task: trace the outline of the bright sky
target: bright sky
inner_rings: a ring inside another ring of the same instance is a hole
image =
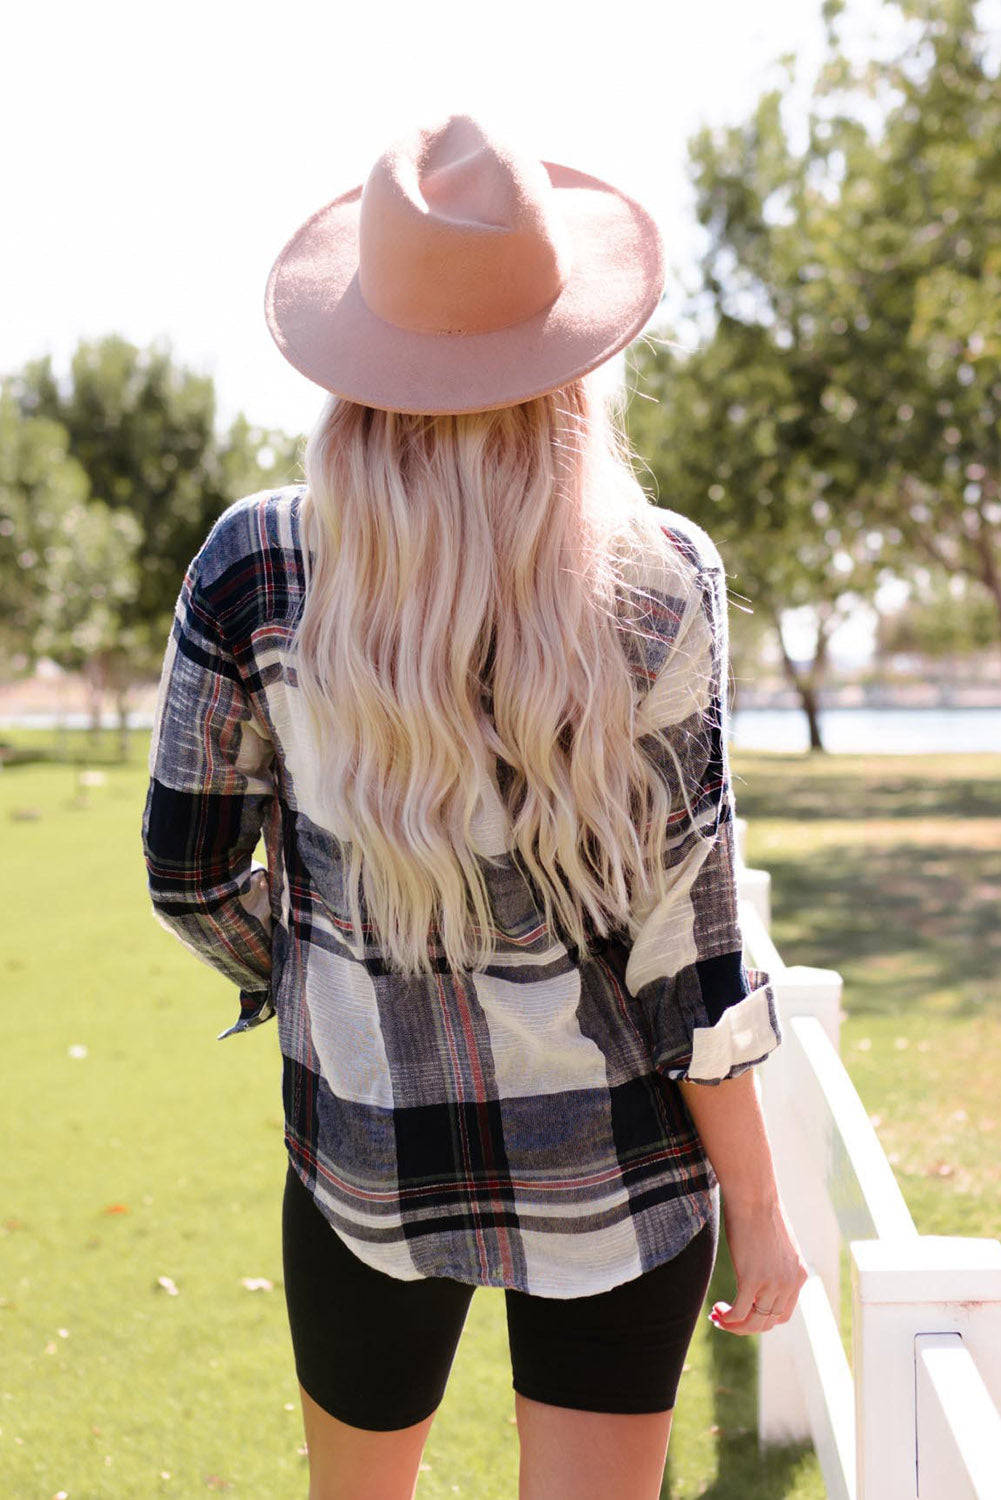
[[[262,297],[270,265],[290,235],[316,208],[361,181],[395,132],[416,119],[461,109],[484,114],[534,144],[539,155],[605,177],[645,201],[663,228],[675,286],[698,244],[684,168],[686,140],[700,124],[740,119],[773,76],[776,57],[795,50],[804,86],[812,79],[821,50],[820,0],[635,0],[599,11],[546,0],[507,0],[489,7],[467,0],[369,4],[178,0],[168,6],[125,0],[56,0],[7,7],[0,37],[0,205],[0,372],[48,351],[62,372],[78,339],[116,331],[140,344],[166,338],[179,361],[214,376],[222,423],[241,410],[253,421],[298,432],[311,426],[324,394],[283,361],[265,326]],[[879,0],[855,0],[856,28],[885,34],[887,12]]]
[[[62,369],[78,338],[116,330],[141,344],[166,335],[180,360],[215,376],[223,420],[241,409],[254,421],[300,431],[313,421],[324,396],[281,358],[263,322],[263,291],[271,263],[289,236],[313,210],[364,179],[373,161],[399,128],[424,115],[466,109],[484,113],[536,143],[538,154],[606,177],[649,203],[677,262],[692,256],[693,228],[684,175],[685,141],[701,121],[735,118],[752,103],[780,52],[795,49],[815,65],[820,39],[820,0],[726,0],[638,0],[602,11],[537,0],[483,6],[474,0],[368,4],[175,0],[170,6],[115,0],[10,5],[0,38],[0,137],[6,142],[0,174],[5,225],[0,241],[0,371],[48,350]]]

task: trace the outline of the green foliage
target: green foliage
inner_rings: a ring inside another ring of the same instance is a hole
[[[301,454],[306,439],[295,439],[279,431],[260,427],[250,423],[242,414],[238,414],[230,425],[220,449],[219,458],[222,490],[224,495],[234,499],[260,490],[300,482],[302,478]]]
[[[900,609],[880,617],[876,637],[876,648],[882,654],[913,653],[932,658],[960,657],[989,648],[994,644],[997,622],[993,601],[982,587],[963,578],[937,572],[928,576]]]
[[[126,511],[115,511],[100,500],[75,505],[64,514],[58,535],[46,550],[48,588],[41,601],[41,619],[35,639],[36,650],[68,667],[82,667],[117,650],[129,651],[129,627],[122,627],[122,613],[136,601],[139,589],[138,552],[143,537],[138,519]]]
[[[239,417],[221,443],[215,434],[215,396],[212,380],[176,364],[168,350],[155,345],[144,351],[116,335],[80,344],[71,361],[70,380],[64,390],[54,378],[49,357],[30,363],[15,384],[24,415],[43,415],[62,424],[69,436],[70,450],[88,475],[93,499],[130,512],[141,525],[141,541],[137,558],[141,581],[138,597],[122,608],[123,625],[151,625],[162,644],[185,569],[219,513],[248,486],[263,487],[275,466],[291,467],[289,439],[256,431]],[[256,465],[254,445],[271,450],[267,464]]]
[[[802,140],[794,145],[783,113],[791,79],[763,94],[746,122],[719,130],[701,129],[690,142],[690,167],[704,239],[699,280],[679,328],[638,347],[633,383],[657,401],[633,401],[629,414],[631,438],[658,486],[661,503],[692,515],[718,540],[738,591],[777,623],[784,609],[813,604],[821,621],[813,685],[819,680],[829,628],[889,573],[906,574],[927,563],[977,579],[1001,609],[1001,335],[996,310],[1001,300],[1001,87],[987,70],[986,41],[970,4],[932,0],[905,8],[912,22],[895,59],[854,64],[838,50],[839,4],[825,6],[829,49],[811,99]]]
[[[844,185],[840,197],[852,259],[853,306],[842,334],[841,361],[858,408],[857,427],[867,453],[865,504],[877,524],[897,524],[913,553],[975,579],[991,592],[1001,610],[1001,381],[998,374],[1001,339],[996,311],[1001,295],[1001,174],[996,144],[1001,128],[1001,87],[987,63],[988,33],[977,24],[975,7],[963,0],[906,8],[923,23],[908,49],[883,72],[893,100],[880,137],[846,136]]]
[[[254,425],[239,414],[221,438],[216,433],[213,381],[176,364],[168,350],[157,345],[144,350],[115,335],[77,347],[66,383],[57,381],[48,355],[4,380],[0,409],[0,642],[29,662],[44,653],[68,667],[83,669],[97,692],[114,690],[122,709],[128,686],[157,673],[185,569],[217,517],[233,500],[266,487],[294,482],[299,477],[298,440]]]
[[[8,670],[19,659],[26,666],[36,653],[36,637],[48,604],[48,571],[51,550],[58,544],[65,521],[86,503],[89,487],[86,473],[69,452],[69,437],[60,424],[44,417],[22,419],[6,382],[0,385],[0,614],[0,658]]]

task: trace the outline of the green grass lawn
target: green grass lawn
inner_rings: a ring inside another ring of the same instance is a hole
[[[264,1500],[303,1500],[306,1466],[281,1287],[279,1203],[284,1170],[279,1055],[273,1026],[217,1044],[215,1034],[236,1016],[236,991],[155,924],[148,903],[139,837],[147,737],[136,734],[129,766],[104,765],[105,783],[87,787],[71,765],[25,764],[0,771],[0,833],[6,1005],[0,1263],[0,1494],[13,1500],[116,1500],[221,1493]],[[745,755],[736,758],[739,811],[750,820],[748,859],[773,871],[776,940],[787,961],[838,967],[846,977],[845,1055],[922,1231],[998,1234],[997,1077],[999,818],[998,762],[988,757],[909,757],[894,761]],[[664,1495],[676,1500],[818,1500],[824,1492],[812,1454],[795,1449],[757,1458],[754,1434],[754,1343],[714,1332],[707,1323],[694,1342],[677,1412]],[[501,1294],[477,1293],[448,1392],[429,1442],[420,1496],[504,1500],[516,1494],[516,1444]],[[729,1293],[728,1265],[721,1256],[712,1295]],[[248,1290],[243,1281],[264,1278],[270,1289]]]
[[[998,1236],[1001,1232],[1001,1024],[1001,755],[829,756],[811,762],[794,755],[743,755],[736,758],[738,808],[748,820],[748,862],[770,870],[772,877],[773,936],[786,961],[839,969],[845,980],[842,1056],[871,1115],[920,1233]]]

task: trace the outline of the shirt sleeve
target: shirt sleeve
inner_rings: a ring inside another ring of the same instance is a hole
[[[261,1023],[275,1014],[270,995],[272,915],[267,868],[252,859],[275,788],[273,774],[274,748],[252,706],[235,659],[199,579],[199,554],[189,566],[177,603],[161,672],[149,758],[150,777],[142,824],[142,840],[154,917],[193,953],[240,987],[240,1018],[222,1037]]]
[[[640,1002],[654,1046],[656,1068],[667,1077],[715,1085],[761,1062],[782,1040],[769,974],[744,964],[738,915],[733,797],[727,746],[728,631],[725,574],[721,565],[697,568],[697,581],[667,656],[638,710],[639,741],[663,774],[671,792],[671,811],[663,860],[669,887],[666,895],[647,910],[634,912],[633,940],[624,978],[628,992]]]

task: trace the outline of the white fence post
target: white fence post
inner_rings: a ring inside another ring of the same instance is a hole
[[[747,903],[759,916],[766,931],[770,931],[771,919],[771,876],[768,870],[746,867],[746,854],[747,821],[736,816],[735,821],[735,843],[739,861],[739,892],[741,901]]]
[[[834,1310],[840,1302],[840,1229],[830,1200],[825,1175],[819,1171],[797,1110],[797,1092],[803,1081],[798,1075],[792,1050],[782,1045],[760,1069],[762,1103],[781,1193],[794,1224],[801,1249],[811,1271],[820,1277]],[[791,1323],[779,1326],[760,1339],[758,1366],[758,1438],[762,1445],[809,1439],[811,1430],[804,1388],[796,1363],[797,1330]],[[842,981],[835,971],[798,966],[776,968],[771,977],[781,1025],[786,1029],[794,1016],[811,1016],[819,1020],[837,1049]]]
[[[758,1341],[758,1436],[761,1444],[813,1439],[831,1500],[1001,1500],[1001,1242],[918,1235],[898,1185],[839,1055],[841,977],[833,971],[786,966],[768,931],[769,877],[742,864],[746,829],[738,823],[738,886],[745,957],[750,966],[769,971],[785,1040],[757,1075],[779,1186],[811,1274],[793,1318]],[[841,1243],[852,1243],[854,1373],[845,1356],[839,1328]]]
[[[857,1449],[857,1500],[914,1500],[918,1494],[915,1380],[916,1340],[920,1335],[958,1333],[996,1407],[1001,1405],[1001,1244],[995,1240],[929,1236],[852,1242],[854,1319],[853,1326]],[[920,1492],[920,1500],[941,1500],[925,1489]]]
[[[916,1339],[916,1370],[917,1478],[919,1500],[935,1500],[935,1496],[948,1496],[950,1500],[996,1500],[1001,1459],[1001,1415],[960,1333],[919,1335]]]

